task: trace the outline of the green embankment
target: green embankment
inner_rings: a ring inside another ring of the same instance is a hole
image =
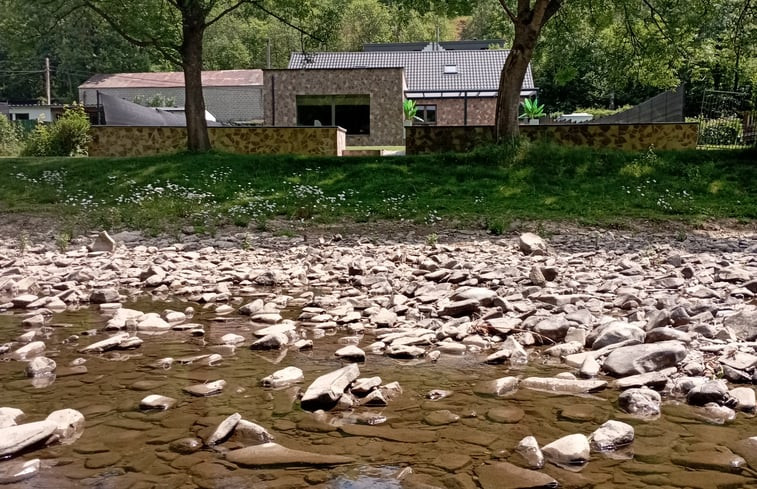
[[[246,156],[214,153],[202,155],[181,154],[155,157],[112,159],[78,158],[25,158],[0,160],[0,212],[51,214],[77,226],[140,229],[155,232],[171,231],[192,224],[200,231],[227,224],[261,226],[274,217],[316,222],[401,220],[430,224],[443,221],[464,227],[482,227],[499,234],[514,220],[570,220],[582,224],[617,225],[630,220],[701,222],[705,220],[732,218],[749,222],[757,217],[757,153],[753,151],[655,151],[639,152],[603,151],[533,143],[514,148],[484,148],[470,154],[396,157],[319,158],[290,156]]]

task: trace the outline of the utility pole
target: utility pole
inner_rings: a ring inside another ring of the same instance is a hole
[[[49,57],[45,57],[45,74],[46,92],[47,106],[51,105],[51,92],[50,69],[50,64]]]

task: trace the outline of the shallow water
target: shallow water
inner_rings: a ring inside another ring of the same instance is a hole
[[[381,376],[384,383],[398,381],[405,392],[385,409],[358,407],[353,413],[331,413],[327,422],[313,422],[313,415],[299,409],[295,389],[273,390],[260,387],[260,379],[288,365],[299,367],[306,373],[302,390],[318,376],[342,366],[333,356],[345,331],[315,339],[315,350],[303,352],[256,352],[242,346],[214,367],[175,364],[169,369],[152,368],[157,359],[211,353],[222,334],[233,332],[251,338],[252,324],[245,318],[231,316],[214,321],[214,313],[199,311],[191,321],[205,324],[206,338],[190,338],[186,332],[172,332],[157,336],[139,335],[146,341],[138,350],[82,356],[77,349],[106,337],[103,333],[71,343],[62,343],[68,336],[104,326],[107,318],[91,307],[55,315],[46,355],[56,360],[59,370],[78,357],[86,358],[87,374],[58,377],[49,387],[34,387],[24,373],[25,362],[0,361],[1,405],[23,409],[29,422],[44,419],[53,409],[74,408],[86,416],[84,435],[74,443],[30,451],[21,458],[42,458],[44,467],[36,477],[7,487],[40,488],[96,487],[119,488],[175,487],[242,488],[286,488],[311,487],[348,489],[418,487],[476,488],[474,469],[489,460],[516,460],[512,450],[523,437],[533,434],[542,446],[566,434],[581,433],[588,435],[609,418],[633,424],[637,439],[621,453],[595,454],[579,472],[548,465],[544,470],[566,487],[757,487],[750,468],[737,477],[728,472],[687,468],[673,463],[670,458],[690,450],[709,450],[757,434],[755,420],[739,412],[735,422],[722,426],[701,421],[694,408],[668,400],[659,419],[648,421],[632,418],[617,410],[617,391],[610,389],[588,396],[558,395],[521,389],[511,397],[496,399],[473,395],[472,386],[477,382],[511,375],[548,376],[570,368],[543,362],[535,355],[525,371],[482,364],[484,355],[442,356],[437,363],[400,361],[369,354],[367,362],[360,365],[361,377]],[[238,447],[233,442],[187,455],[172,452],[168,445],[176,439],[191,436],[235,412],[267,428],[281,445],[295,449],[352,456],[358,462],[347,466],[310,468],[304,467],[242,468],[223,460],[222,451]],[[437,441],[429,443],[406,443],[346,434],[336,428],[340,424],[357,422],[357,414],[383,415],[391,428],[438,432]],[[181,392],[186,385],[219,379],[228,381],[222,394],[202,399]],[[172,409],[160,412],[139,410],[139,400],[152,393],[173,397],[179,401]],[[24,332],[19,315],[0,315],[0,343],[12,340]],[[191,304],[144,299],[123,306],[145,311],[180,310]],[[486,416],[492,408],[518,407],[526,414],[518,423],[498,423]],[[446,409],[462,417],[459,421],[443,426],[431,426],[423,420],[429,412]],[[432,388],[455,391],[450,397],[433,402],[424,397]],[[370,344],[374,339],[367,335],[360,345]]]

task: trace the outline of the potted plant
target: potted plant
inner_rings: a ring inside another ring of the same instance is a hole
[[[544,104],[540,105],[538,103],[538,98],[534,98],[533,100],[527,98],[522,102],[523,108],[523,114],[519,118],[523,119],[527,119],[530,125],[539,125],[539,119],[544,116]]]
[[[414,120],[417,112],[416,102],[408,99],[403,101],[404,126],[412,126]]]

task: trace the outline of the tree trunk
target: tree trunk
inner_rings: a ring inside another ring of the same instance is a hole
[[[208,152],[211,148],[205,115],[205,105],[202,87],[202,69],[203,39],[205,24],[204,12],[196,6],[198,2],[189,2],[190,6],[182,10],[183,26],[183,39],[181,50],[182,64],[185,82],[185,109],[187,129],[187,149],[191,152]]]
[[[512,48],[509,53],[501,74],[497,103],[496,116],[496,140],[500,142],[514,139],[519,136],[519,128],[518,119],[521,88],[538,38],[539,32],[526,23],[518,22],[515,26],[515,35]]]
[[[514,139],[519,136],[518,117],[520,97],[520,93],[525,75],[542,28],[560,9],[564,0],[536,0],[532,5],[531,0],[518,0],[516,9],[511,8],[513,4],[507,0],[498,0],[516,28],[512,47],[507,58],[501,74],[497,103],[495,129],[496,140],[500,142]]]

